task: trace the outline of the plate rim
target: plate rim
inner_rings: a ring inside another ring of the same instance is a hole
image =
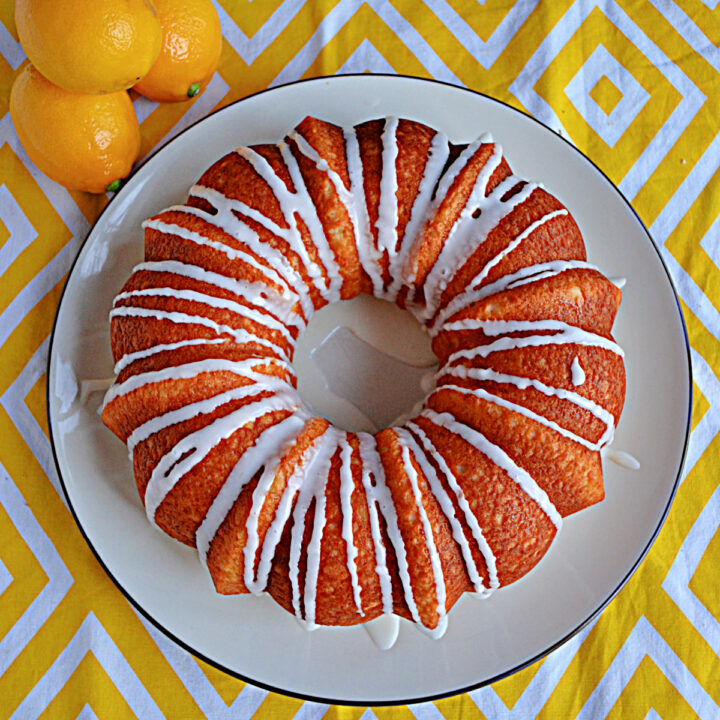
[[[230,676],[265,690],[311,702],[361,707],[370,706],[398,706],[428,702],[463,694],[486,686],[517,673],[550,654],[570,640],[601,614],[639,568],[663,527],[678,489],[683,471],[690,441],[693,400],[693,382],[692,363],[688,332],[675,284],[663,258],[649,231],[629,200],[596,163],[560,133],[555,132],[541,121],[528,113],[486,93],[437,79],[395,73],[348,73],[340,75],[324,75],[296,80],[256,91],[203,116],[151,151],[132,171],[95,220],[79,247],[67,274],[54,315],[46,364],[45,402],[51,450],[58,478],[72,516],[83,538],[104,571],[136,611],[172,641],[197,658]],[[554,643],[517,665],[500,673],[466,686],[424,696],[389,700],[353,700],[316,695],[290,690],[251,678],[209,657],[179,638],[141,606],[110,571],[87,534],[75,510],[60,465],[53,427],[50,398],[51,368],[53,364],[56,330],[67,289],[85,245],[108,209],[126,191],[130,181],[151,161],[187,132],[216,114],[228,111],[237,105],[257,96],[300,84],[330,82],[354,77],[359,78],[371,78],[378,77],[412,81],[443,86],[484,98],[522,116],[562,141],[589,163],[631,212],[656,255],[672,293],[683,334],[688,385],[688,404],[686,415],[684,440],[673,485],[665,507],[649,540],[631,567],[612,592],[605,597],[588,617]]]

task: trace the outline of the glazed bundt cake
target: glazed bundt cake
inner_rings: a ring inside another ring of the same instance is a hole
[[[622,293],[587,261],[582,235],[566,207],[540,186],[514,176],[498,144],[487,135],[468,145],[453,145],[443,133],[409,119],[377,119],[345,129],[309,116],[280,143],[238,148],[213,164],[191,189],[186,204],[168,208],[145,222],[145,262],[136,266],[110,311],[112,348],[118,377],[106,397],[101,419],[128,447],[139,493],[151,522],[177,540],[197,548],[219,594],[268,592],[280,605],[312,625],[351,625],[392,613],[415,621],[436,637],[445,630],[447,612],[465,591],[486,594],[527,574],[547,552],[564,517],[603,499],[600,448],[611,440],[626,394],[623,355],[610,334]],[[362,293],[372,294],[407,309],[428,329],[439,364],[435,387],[414,419],[374,434],[347,432],[312,414],[296,392],[292,360],[296,340],[318,308]]]

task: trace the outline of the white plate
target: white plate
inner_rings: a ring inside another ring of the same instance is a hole
[[[417,701],[473,688],[523,667],[569,638],[604,607],[638,565],[660,528],[674,493],[688,437],[691,396],[689,357],[683,321],[668,275],[643,225],[616,189],[587,158],[544,126],[495,100],[456,87],[410,78],[363,75],[314,80],[272,89],[225,108],[187,130],[138,169],[100,217],[82,249],[70,275],[57,314],[48,373],[48,412],[58,471],[78,523],[94,552],[123,592],[157,626],[194,653],[230,673],[284,693],[335,702],[373,704]],[[112,376],[107,317],[112,299],[143,252],[141,220],[186,196],[187,189],[210,163],[238,145],[278,139],[308,113],[345,125],[390,114],[413,118],[444,130],[454,141],[468,141],[488,130],[501,142],[515,173],[542,182],[570,208],[584,233],[590,260],[610,275],[628,278],[614,334],[627,351],[628,401],[613,445],[639,458],[642,468],[633,472],[606,461],[606,501],[568,519],[546,559],[524,579],[484,601],[465,596],[452,611],[446,637],[436,642],[404,623],[396,646],[388,652],[379,651],[361,628],[319,630],[309,634],[268,598],[220,597],[214,593],[193,551],[153,530],[142,512],[123,445],[100,423],[96,410],[99,399],[83,403],[77,391],[78,381]]]

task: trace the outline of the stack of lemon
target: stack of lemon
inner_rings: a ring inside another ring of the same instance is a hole
[[[19,38],[30,62],[21,67],[11,90],[10,109],[15,130],[29,157],[45,175],[71,189],[98,193],[117,189],[130,171],[140,149],[140,130],[127,89],[131,88],[155,101],[178,102],[197,96],[212,78],[219,60],[221,45],[220,21],[210,0],[25,0],[16,0],[15,17]]]

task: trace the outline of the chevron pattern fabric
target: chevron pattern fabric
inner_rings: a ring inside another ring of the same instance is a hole
[[[24,56],[14,25],[12,0],[0,0],[0,713],[0,718],[282,718],[468,718],[697,718],[720,719],[720,210],[720,3],[716,0],[385,0],[218,0],[224,38],[220,67],[207,91],[192,103],[163,106],[138,97],[134,104],[141,123],[143,154],[148,153],[209,112],[262,89],[308,77],[349,73],[395,73],[433,78],[484,92],[528,113],[569,139],[612,179],[643,219],[674,279],[689,332],[694,378],[692,435],[682,481],[664,527],[640,569],[596,621],[543,660],[504,680],[461,696],[402,708],[350,708],[305,702],[258,689],[212,668],[174,644],[136,613],[99,566],[67,510],[52,458],[45,412],[45,372],[52,321],[67,272],[80,245],[108,198],[67,191],[38,172],[19,143],[8,112],[9,87]]]

